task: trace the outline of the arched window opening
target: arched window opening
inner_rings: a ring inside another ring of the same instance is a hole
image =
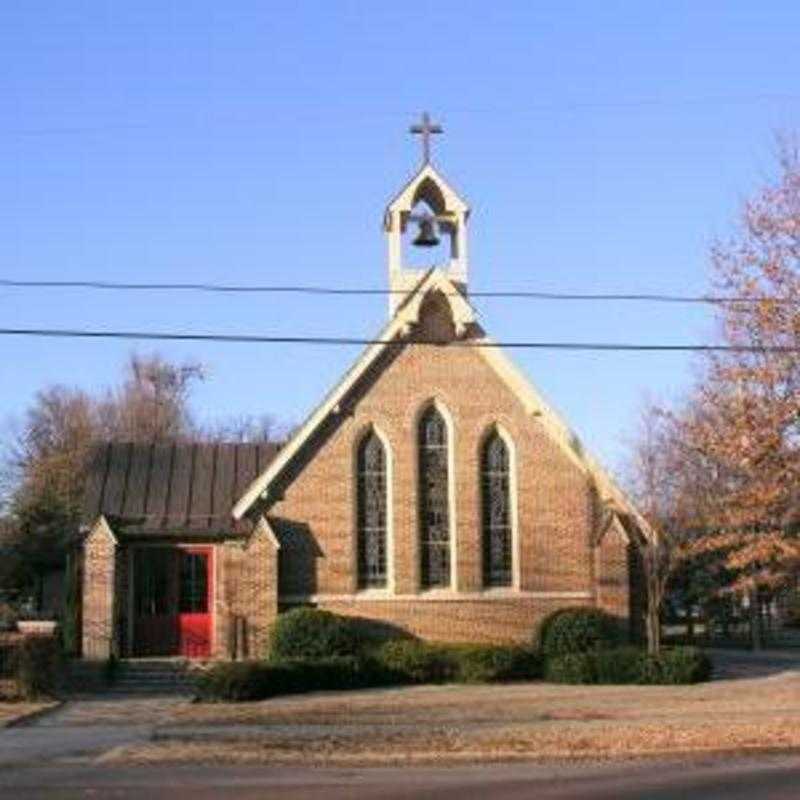
[[[484,443],[481,460],[483,547],[483,571],[484,585],[488,587],[506,587],[512,585],[512,530],[510,468],[510,463],[508,447],[498,432],[494,431]]]
[[[435,264],[446,265],[454,255],[454,239],[451,225],[427,199],[421,198],[415,201],[409,213],[405,218],[404,231],[401,240],[403,264],[409,268],[425,268]],[[424,228],[423,220],[427,221]]]
[[[371,431],[364,437],[359,446],[357,456],[358,508],[358,587],[362,589],[369,588],[385,588],[387,583],[387,460],[384,445],[375,432]]]
[[[437,409],[431,406],[420,419],[418,432],[420,497],[419,503],[421,566],[421,584],[423,588],[446,587],[451,584],[449,497],[449,469],[448,434],[446,422]]]

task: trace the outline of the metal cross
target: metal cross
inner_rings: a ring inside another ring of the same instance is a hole
[[[411,134],[417,135],[421,135],[422,139],[423,157],[423,163],[426,164],[430,162],[430,138],[432,134],[439,134],[443,133],[443,128],[438,124],[432,123],[428,113],[424,112],[422,115],[422,119],[421,123],[412,125],[409,130]]]

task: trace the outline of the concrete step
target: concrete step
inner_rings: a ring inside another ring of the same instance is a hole
[[[103,696],[112,698],[117,697],[129,697],[133,696],[140,697],[162,696],[166,697],[179,695],[178,696],[192,697],[194,693],[193,687],[189,686],[161,687],[125,686],[116,684],[107,688],[102,692]]]
[[[114,680],[107,693],[111,695],[185,694],[192,694],[194,687],[194,678],[188,662],[184,660],[148,659],[123,660],[118,663]]]

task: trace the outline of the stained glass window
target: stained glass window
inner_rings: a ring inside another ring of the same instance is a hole
[[[386,453],[380,438],[372,431],[360,442],[357,460],[358,484],[358,582],[359,588],[381,588],[387,585],[387,555],[386,551],[387,505]]]
[[[420,497],[419,504],[421,564],[421,583],[423,588],[449,586],[451,581],[450,568],[450,542],[448,452],[448,434],[445,421],[435,407],[430,407],[419,422],[419,465]]]
[[[483,512],[483,562],[484,586],[512,586],[512,538],[510,472],[509,455],[507,446],[498,432],[493,432],[486,441],[483,448],[481,463],[482,506]]]

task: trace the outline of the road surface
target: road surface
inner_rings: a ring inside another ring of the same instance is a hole
[[[795,800],[800,796],[800,755],[735,759],[653,761],[580,766],[496,765],[463,768],[429,768],[313,769],[278,767],[183,766],[123,767],[84,763],[43,765],[32,768],[5,768],[0,775],[0,798],[54,800],[113,797],[122,800],[129,798],[209,800],[219,798],[286,800],[298,798],[304,800],[405,800],[409,798],[519,800],[564,800],[571,797],[586,800],[626,800],[633,798],[656,800]]]

